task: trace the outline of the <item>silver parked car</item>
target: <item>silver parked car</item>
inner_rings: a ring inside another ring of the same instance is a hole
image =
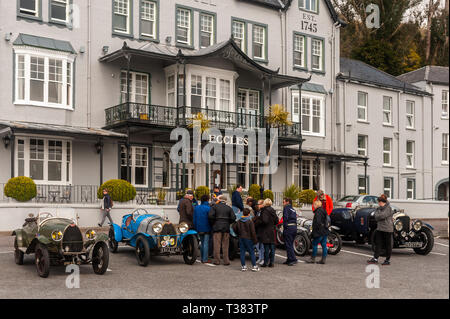
[[[349,195],[340,199],[336,202],[334,206],[337,208],[339,207],[343,207],[352,209],[356,209],[364,207],[375,207],[377,204],[377,200],[378,196],[366,195]]]

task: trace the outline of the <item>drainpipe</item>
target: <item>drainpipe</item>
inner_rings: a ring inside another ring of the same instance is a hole
[[[431,173],[432,193],[432,200],[436,199],[435,198],[435,194],[434,173],[434,153],[435,149],[434,140],[434,91],[433,83],[430,82],[431,94],[432,94],[431,99],[431,150]]]
[[[421,126],[422,148],[422,197],[423,199],[427,198],[425,195],[425,159],[424,132],[424,121],[425,123],[424,116],[424,96],[422,96],[422,113]]]
[[[343,151],[345,154],[346,150],[346,94],[347,84],[347,80],[343,80],[343,111],[342,126],[341,130],[343,131]],[[345,160],[344,163],[344,172],[343,177],[344,181],[344,195],[346,195],[347,194],[346,189],[346,178],[347,166]]]
[[[283,12],[281,8],[279,11],[280,22],[281,42],[281,54],[282,52],[281,69],[282,71],[285,75],[285,52],[286,48],[283,29],[284,26],[283,21]],[[285,90],[283,87],[282,92],[282,104],[284,104],[285,100]]]
[[[87,37],[88,35],[87,54],[87,82],[86,80],[87,88],[87,96],[86,94],[87,101],[87,106],[86,104],[87,111],[86,116],[86,124],[89,128],[91,125],[91,22],[90,24],[91,16],[91,0],[88,0],[87,5],[87,28],[88,32]]]
[[[397,139],[397,198],[400,199],[400,107],[401,91],[398,91],[397,96],[397,132],[398,130]],[[395,138],[395,133],[394,136]]]

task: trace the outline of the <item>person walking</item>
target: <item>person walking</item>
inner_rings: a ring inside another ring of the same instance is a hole
[[[251,270],[256,272],[260,270],[256,263],[256,259],[255,255],[254,246],[257,241],[255,229],[254,224],[250,216],[250,208],[244,208],[243,212],[243,216],[233,225],[233,229],[239,238],[240,256],[242,271],[246,271],[247,269],[245,258],[246,252],[249,253],[252,265],[252,269]]]
[[[322,202],[322,207],[325,211],[326,209],[327,214],[330,215],[333,209],[333,202],[331,198],[331,197],[326,194],[325,194],[323,190],[319,190],[317,193],[317,195],[314,199],[313,202],[319,200]]]
[[[212,227],[213,236],[214,265],[220,265],[220,253],[222,248],[224,265],[230,265],[228,250],[229,250],[230,230],[230,225],[236,220],[236,216],[231,207],[226,204],[227,199],[226,195],[220,195],[218,198],[218,202],[213,206],[211,208],[209,214],[209,220]]]
[[[107,188],[103,189],[103,198],[101,206],[102,214],[102,219],[100,223],[98,223],[98,227],[103,227],[106,218],[108,218],[111,226],[113,223],[110,213],[113,206],[113,202],[109,194],[109,192]]]
[[[186,222],[188,225],[191,230],[193,227],[193,214],[194,210],[193,206],[192,201],[194,197],[194,193],[192,190],[188,190],[185,195],[179,202],[178,209],[180,216],[179,223]]]
[[[275,251],[275,227],[279,221],[275,211],[272,206],[272,201],[268,198],[263,201],[263,206],[260,217],[261,221],[261,240],[264,245],[264,262],[260,267],[274,267]]]
[[[262,230],[261,232],[262,228],[261,212],[263,205],[264,201],[262,200],[258,200],[256,204],[254,209],[254,213],[255,217],[253,218],[253,222],[254,222],[257,239],[257,243],[255,247],[258,251],[258,259],[257,264],[262,265],[264,262],[264,245],[261,238]]]
[[[284,206],[283,213],[283,237],[285,242],[287,255],[287,260],[282,264],[286,264],[289,266],[293,266],[298,262],[294,251],[294,245],[293,247],[295,237],[297,233],[297,214],[295,210],[292,206],[292,200],[289,198],[283,198],[283,205]]]
[[[203,263],[209,263],[212,261],[208,259],[209,243],[211,228],[208,217],[210,209],[209,201],[210,197],[206,194],[201,196],[201,204],[194,208],[193,221],[194,228],[198,232],[200,240],[200,245],[201,261]]]
[[[370,264],[377,264],[379,256],[380,256],[382,247],[384,246],[386,250],[386,258],[382,265],[390,265],[390,261],[392,250],[393,231],[394,227],[393,220],[393,212],[385,194],[381,194],[378,198],[378,207],[373,214],[377,223],[377,227],[375,235],[375,250],[373,258],[369,259],[367,262]]]
[[[313,210],[314,214],[312,226],[312,231],[311,235],[313,239],[312,242],[312,254],[310,259],[305,262],[310,263],[315,263],[315,259],[317,254],[318,244],[320,243],[322,250],[322,259],[317,264],[325,264],[327,255],[327,238],[329,231],[327,225],[327,212],[322,207],[322,203],[319,199],[313,202]]]
[[[242,201],[241,193],[243,189],[242,185],[238,184],[237,185],[236,189],[232,194],[232,208],[237,217],[238,216],[243,213],[242,212],[244,208],[243,199]]]

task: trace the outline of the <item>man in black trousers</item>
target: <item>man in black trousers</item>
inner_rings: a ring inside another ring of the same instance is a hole
[[[283,205],[284,206],[283,213],[283,237],[285,242],[287,255],[287,260],[283,263],[289,266],[294,266],[297,262],[297,258],[296,258],[293,245],[295,237],[297,233],[297,215],[295,210],[292,206],[292,200],[289,198],[283,198]]]

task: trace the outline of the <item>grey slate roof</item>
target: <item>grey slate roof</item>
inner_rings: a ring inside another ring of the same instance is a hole
[[[37,36],[25,34],[20,33],[16,39],[13,44],[16,45],[24,45],[43,48],[53,50],[61,51],[65,52],[76,53],[70,42]]]
[[[345,58],[340,58],[340,65],[341,73],[338,77],[338,79],[347,79],[388,88],[396,89],[415,94],[422,95],[430,95],[430,94],[415,86],[399,79],[394,76],[380,70],[361,61]]]
[[[411,83],[415,83],[423,81],[440,84],[444,84],[449,85],[449,67],[437,66],[426,66],[417,70],[403,74],[397,77],[399,79],[406,82]]]
[[[278,0],[242,0],[240,1],[254,3],[271,7],[275,9],[283,9],[284,7],[284,5],[281,0],[280,1]]]
[[[326,94],[328,93],[324,87],[323,85],[308,82],[302,84],[302,91],[315,92],[315,93]],[[295,90],[299,90],[297,86],[292,86],[291,89]]]

